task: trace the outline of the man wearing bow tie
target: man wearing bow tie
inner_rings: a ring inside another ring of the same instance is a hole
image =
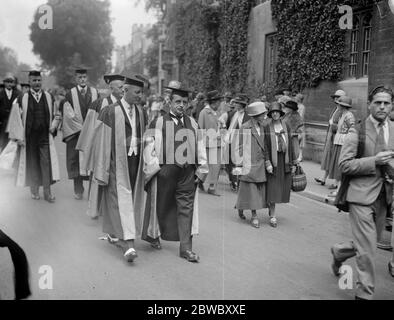
[[[8,74],[3,80],[4,86],[4,90],[0,91],[0,152],[7,145],[8,141],[8,134],[5,132],[8,120],[12,105],[15,100],[21,93],[16,89],[16,78],[12,74]]]
[[[60,119],[60,115],[55,112],[52,98],[50,94],[42,90],[42,79],[40,71],[29,71],[29,80],[31,87],[30,91],[20,96],[13,105],[9,120],[8,130],[10,139],[17,141],[20,147],[17,175],[17,186],[27,186],[31,188],[31,195],[33,200],[40,200],[39,187],[43,185],[44,191],[44,198],[47,202],[51,203],[55,202],[55,198],[51,193],[50,185],[60,180],[59,167],[53,136],[56,130],[56,124]]]
[[[144,83],[138,79],[125,77],[124,86],[124,97],[116,103],[103,109],[98,117],[98,124],[94,133],[94,161],[93,178],[100,186],[101,191],[99,200],[99,214],[103,216],[103,232],[108,235],[105,238],[122,249],[124,257],[128,262],[132,262],[138,257],[134,245],[134,240],[141,235],[144,194],[143,171],[143,151],[141,143],[147,120],[140,104]]]
[[[208,168],[206,158],[206,152],[202,137],[195,120],[184,113],[188,102],[188,91],[176,88],[167,87],[171,92],[169,96],[170,106],[169,113],[157,119],[155,123],[151,123],[151,129],[146,135],[146,145],[144,151],[144,169],[148,195],[145,208],[143,239],[151,243],[152,247],[156,249],[161,249],[159,238],[168,241],[180,241],[180,257],[190,262],[195,263],[199,261],[199,256],[192,249],[192,236],[198,234],[198,212],[195,208],[196,200],[196,178],[208,173]]]
[[[89,107],[92,103],[98,99],[98,94],[97,90],[87,85],[88,79],[87,72],[88,68],[84,67],[79,67],[75,69],[75,78],[77,86],[73,88],[66,94],[66,98],[60,107],[63,113],[63,140],[67,145],[67,149],[66,153],[68,177],[74,181],[74,198],[82,201],[84,192],[83,181],[85,180],[89,180],[88,173],[84,170],[82,165],[83,161],[83,153],[77,150],[76,147]]]

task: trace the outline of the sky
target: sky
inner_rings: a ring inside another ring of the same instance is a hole
[[[44,0],[0,0],[1,9],[0,10],[0,44],[14,49],[17,53],[19,62],[24,62],[34,67],[40,63],[40,59],[32,53],[32,44],[29,38],[30,31],[29,27],[32,21],[36,9],[41,5],[47,2]],[[142,0],[136,8],[137,0],[110,0],[111,4],[111,16],[113,23],[113,34],[116,45],[124,45],[129,43],[131,39],[131,28],[134,23],[145,24],[154,23],[155,21],[153,14],[144,12],[144,1]]]

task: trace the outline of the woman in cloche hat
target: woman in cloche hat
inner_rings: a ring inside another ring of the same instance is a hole
[[[267,201],[269,209],[270,225],[274,228],[276,228],[278,224],[276,216],[276,204],[286,203],[290,203],[290,195],[292,179],[292,172],[295,172],[295,166],[297,162],[293,146],[291,142],[291,132],[289,126],[281,119],[284,115],[284,114],[279,103],[276,102],[272,104],[271,109],[267,115],[271,119],[265,127],[266,147],[266,152],[268,156],[266,163],[266,169],[268,173],[267,180]]]
[[[338,128],[334,138],[333,145],[333,151],[330,164],[329,171],[329,178],[337,180],[337,186],[339,186],[341,179],[341,172],[339,168],[339,158],[342,148],[345,139],[351,127],[355,125],[356,121],[355,117],[350,110],[352,107],[352,99],[346,96],[343,96],[338,99],[338,104],[341,114],[341,116],[338,122]],[[338,191],[334,191],[328,196],[336,197]]]
[[[236,148],[236,154],[240,154],[242,157],[238,167],[234,169],[233,174],[239,176],[239,187],[236,208],[241,219],[245,220],[244,210],[251,210],[252,214],[251,223],[253,227],[260,228],[260,222],[257,215],[257,210],[267,208],[266,197],[266,188],[267,174],[265,168],[265,163],[267,159],[265,157],[265,145],[264,126],[265,116],[267,112],[265,103],[261,102],[256,102],[251,104],[247,107],[246,112],[251,119],[243,125],[240,133],[243,138],[239,140],[240,148]],[[241,154],[237,152],[241,147],[243,152]]]

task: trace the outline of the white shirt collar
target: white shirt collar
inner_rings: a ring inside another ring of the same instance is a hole
[[[7,95],[7,96],[9,100],[12,96],[13,91],[14,90],[10,89],[5,88],[5,91]]]
[[[111,93],[110,98],[112,101],[114,103],[119,100],[112,94]]]
[[[88,86],[86,86],[83,88],[79,85],[77,86],[78,88],[79,93],[80,91],[81,93],[82,89],[85,89],[87,93],[87,90]]]
[[[380,122],[375,119],[372,115],[370,115],[370,119],[374,125],[377,130],[378,130],[380,123]],[[383,128],[386,128],[388,125],[388,120],[387,117],[383,124]]]

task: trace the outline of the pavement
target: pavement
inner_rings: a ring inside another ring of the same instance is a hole
[[[330,268],[331,260],[330,248],[333,243],[351,240],[351,233],[347,214],[340,213],[332,206],[305,196],[309,190],[315,193],[321,188],[310,182],[314,177],[314,164],[303,163],[309,182],[307,191],[302,194],[292,194],[290,203],[278,206],[278,229],[270,228],[267,210],[260,210],[258,214],[262,224],[260,229],[252,228],[250,224],[251,213],[246,211],[247,221],[240,220],[234,207],[237,195],[231,191],[225,176],[221,177],[218,191],[222,196],[217,198],[202,192],[198,193],[200,234],[194,238],[193,248],[201,257],[200,264],[191,264],[178,257],[178,243],[162,242],[163,251],[156,251],[140,239],[136,241],[136,249],[139,256],[133,264],[126,264],[119,249],[98,238],[102,236],[102,220],[92,220],[86,214],[87,200],[78,201],[73,198],[71,181],[67,180],[65,165],[65,145],[57,141],[61,169],[61,181],[52,187],[57,199],[55,204],[31,200],[28,189],[14,187],[14,179],[11,173],[0,172],[0,228],[20,244],[26,253],[30,267],[31,300],[83,299],[160,300],[353,300],[356,278],[352,278],[347,289],[340,288],[340,280],[333,275]],[[376,299],[392,300],[394,296],[394,281],[387,271],[387,264],[393,253],[378,250],[376,258]],[[0,248],[0,299],[13,299],[13,269],[9,252]],[[355,263],[353,258],[346,263],[354,271]]]

